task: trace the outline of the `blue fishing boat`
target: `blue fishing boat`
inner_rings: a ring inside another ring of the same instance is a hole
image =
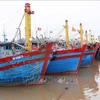
[[[83,45],[83,47],[78,49],[72,50],[57,50],[52,57],[52,59],[49,64],[47,68],[46,73],[59,73],[63,72],[72,73],[77,73],[80,67],[80,62],[81,64],[82,57],[84,53],[85,47],[85,45]]]
[[[46,68],[47,68],[48,62],[49,59],[50,61],[50,48],[52,48],[52,44],[50,43],[48,43],[44,51],[38,51],[26,52],[12,56],[4,57],[5,58],[0,58],[0,86],[9,86],[22,85],[37,84],[41,81],[39,80],[42,79],[44,77]]]
[[[66,19],[65,23],[66,23],[65,29],[66,27],[66,39],[67,37],[66,41],[67,49],[64,50],[64,49],[59,50],[58,48],[55,52],[54,50],[54,52],[51,60],[47,68],[46,73],[60,73],[64,72],[71,73],[77,73],[80,67],[80,62],[81,64],[82,57],[84,53],[85,47],[87,45],[83,45],[82,47],[74,49],[69,49],[69,40],[68,36],[69,38],[68,33],[68,22]]]
[[[31,4],[27,3],[25,5],[25,19],[26,25],[25,29],[26,33],[26,44],[27,44],[25,48],[21,48],[23,47],[18,44],[13,42],[9,45],[6,43],[0,43],[0,86],[15,86],[24,85],[41,84],[43,81],[44,77],[47,66],[50,59],[50,55],[52,52],[52,48],[53,42],[42,45],[38,50],[32,50],[32,44],[30,40],[29,40],[31,37],[31,27],[30,14],[32,14],[32,11],[30,9],[30,5]],[[18,46],[16,47],[18,48],[14,48],[14,45]],[[13,47],[12,45],[13,43]]]
[[[91,35],[91,43],[89,43],[88,38],[87,30],[85,31],[86,41],[86,47],[84,51],[84,56],[83,54],[82,60],[80,65],[82,68],[86,67],[90,67],[90,65],[91,65],[93,61],[98,48],[98,44],[94,41],[94,37],[95,36]],[[80,30],[77,31],[79,32],[81,39],[81,44],[85,43],[83,41],[83,35],[82,22],[80,25]],[[91,30],[90,31],[91,33]]]
[[[86,50],[85,48],[84,54],[82,58],[81,66],[82,68],[87,67],[91,67],[92,62],[93,62],[98,49],[98,43],[87,43]]]
[[[90,67],[94,59],[95,55],[97,51],[97,47],[96,49],[90,50],[87,49],[87,51],[86,49],[82,58],[81,67]]]

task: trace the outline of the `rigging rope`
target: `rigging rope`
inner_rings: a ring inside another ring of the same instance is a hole
[[[61,33],[64,29],[64,27],[62,30],[57,33],[54,37],[55,37]]]
[[[12,13],[6,14],[9,15],[4,18],[2,19],[4,20],[0,20],[0,22],[1,22],[7,19],[11,16],[15,14],[17,12],[21,11],[21,8],[23,8],[25,6],[21,7],[20,8]],[[14,16],[14,18],[15,18],[15,17]]]
[[[21,20],[21,21],[18,27],[15,35],[12,41],[14,41],[18,34],[16,33],[18,33],[18,29],[19,29],[22,23],[24,17],[24,13]]]

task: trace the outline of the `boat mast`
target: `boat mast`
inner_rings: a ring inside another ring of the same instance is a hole
[[[85,33],[86,39],[86,44],[88,44],[88,34],[86,29]]]
[[[91,30],[89,30],[89,41],[91,44]]]
[[[5,24],[4,27],[3,34],[4,42],[6,42],[6,38],[5,29]]]
[[[4,30],[3,32],[4,42],[6,42],[6,35]]]
[[[91,35],[91,43],[93,43],[93,35]]]
[[[98,36],[98,41],[100,44],[100,36]]]
[[[25,40],[26,48],[27,50],[31,51],[32,49],[32,43],[30,39],[31,39],[31,14],[35,14],[33,13],[35,12],[31,11],[30,4],[29,3],[25,3],[25,30],[26,40],[25,38],[26,42]]]
[[[93,43],[95,43],[95,36],[93,34]]]
[[[83,44],[83,34],[82,23],[80,23],[80,30],[78,30],[79,34],[80,34],[81,44],[82,46]]]
[[[68,20],[65,21],[66,34],[66,48],[69,49],[70,49],[69,37],[68,28]]]

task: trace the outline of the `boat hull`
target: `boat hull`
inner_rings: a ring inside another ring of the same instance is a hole
[[[94,49],[90,50],[86,49],[88,50],[85,50],[83,57],[82,56],[81,68],[87,67],[91,67],[91,65],[93,61],[96,54],[98,47],[98,43],[97,45]]]
[[[83,52],[84,54],[85,44],[82,48],[74,50],[64,50],[60,51],[62,50],[58,51],[57,52],[56,57],[54,57],[54,59],[50,61],[50,62],[47,68],[46,73],[61,73],[65,72],[70,73],[77,73],[80,66],[80,61],[81,63]]]
[[[48,43],[46,49],[48,50],[40,51],[41,50],[30,52],[25,52],[25,53],[14,56],[7,57],[5,58],[1,58],[0,61],[0,86],[12,86],[25,85],[40,84],[41,84],[41,80],[45,79],[44,78],[45,73],[48,63],[48,62],[50,59],[50,55],[52,52],[52,47],[53,43]]]
[[[63,72],[72,71],[76,71],[77,69],[77,67],[79,63],[80,57],[75,57],[77,58],[72,58],[57,60],[51,61],[48,66],[46,72],[49,73],[56,73]]]
[[[92,62],[94,55],[95,51],[93,50],[91,51],[90,49],[87,53],[86,51],[84,55],[82,58],[81,67],[90,67],[88,66],[92,64]]]
[[[95,58],[96,60],[100,60],[100,42],[99,45]]]

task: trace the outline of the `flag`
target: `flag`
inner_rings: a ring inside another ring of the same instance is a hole
[[[76,30],[76,29],[72,27],[72,31],[75,32]]]
[[[41,32],[41,28],[40,27],[37,28],[39,32],[40,30]]]
[[[51,30],[50,33],[53,33]]]
[[[76,37],[75,40],[78,40]]]

